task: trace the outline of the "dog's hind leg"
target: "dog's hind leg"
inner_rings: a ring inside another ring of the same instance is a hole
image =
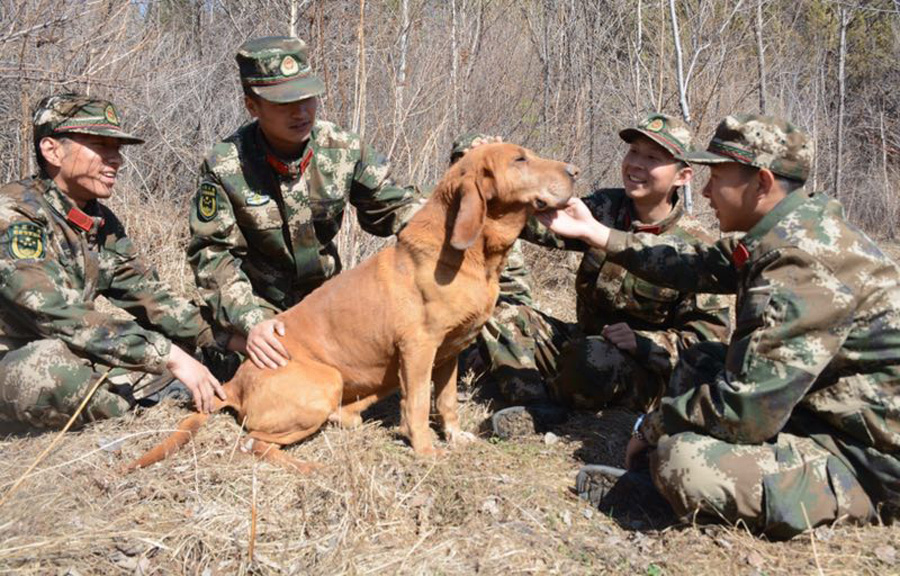
[[[435,387],[435,403],[442,425],[443,432],[448,443],[453,447],[476,440],[475,436],[470,433],[462,431],[459,423],[458,410],[457,378],[458,364],[457,358],[455,357],[434,368],[433,379]]]
[[[264,442],[283,446],[298,442],[318,431],[340,404],[343,384],[340,373],[332,367],[306,359],[295,359],[280,369],[255,372],[252,380],[245,384],[242,408],[246,427],[251,437]]]
[[[341,406],[333,413],[329,416],[328,421],[344,428],[354,428],[360,426],[362,423],[361,413],[377,402],[394,393],[395,388],[387,388],[378,392],[347,403],[345,399]]]
[[[272,462],[290,470],[298,472],[302,474],[307,474],[322,466],[317,463],[302,461],[297,459],[283,451],[277,444],[254,438],[252,434],[242,446],[242,450],[264,460]]]

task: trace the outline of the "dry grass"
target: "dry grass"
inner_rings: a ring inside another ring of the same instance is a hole
[[[460,392],[463,428],[478,433],[483,440],[438,459],[418,459],[395,434],[399,413],[396,398],[375,407],[359,430],[326,429],[306,442],[288,449],[296,457],[324,464],[315,474],[303,477],[252,459],[236,449],[242,430],[228,413],[213,417],[194,442],[166,462],[124,477],[117,468],[157,442],[188,410],[171,402],[118,421],[98,423],[69,435],[0,511],[0,573],[45,575],[140,574],[582,574],[608,573],[625,574],[900,574],[900,527],[825,527],[786,543],[774,543],[753,537],[737,527],[676,526],[662,531],[625,529],[588,506],[571,492],[577,470],[586,461],[621,465],[623,449],[633,416],[616,410],[601,415],[577,414],[558,430],[555,438],[534,437],[512,442],[492,442],[485,431],[492,404],[472,383],[469,373]],[[5,492],[54,438],[49,434],[0,439],[0,492]],[[539,270],[539,306],[561,316],[572,310],[571,277],[557,259],[536,262]],[[248,558],[253,502],[258,511],[253,559]]]
[[[816,530],[812,538],[800,537],[789,543],[768,543],[734,528],[685,526],[646,532],[623,529],[579,500],[571,491],[576,470],[584,461],[619,463],[631,415],[614,412],[599,416],[579,414],[558,430],[556,442],[538,436],[514,442],[482,441],[438,459],[418,459],[395,435],[397,401],[389,401],[357,430],[328,429],[289,450],[297,457],[322,463],[322,469],[305,478],[252,459],[236,450],[241,428],[228,414],[216,415],[185,450],[160,464],[124,477],[116,468],[150,447],[187,412],[170,402],[126,419],[99,423],[70,435],[0,512],[0,571],[19,574],[519,574],[706,574],[815,574],[819,565],[825,574],[899,573],[890,555],[900,535],[900,527],[839,527]],[[0,484],[4,492],[53,438],[48,434],[32,437],[10,437],[0,443]],[[482,433],[490,409],[487,401],[469,399],[461,405],[464,429]],[[247,558],[253,499],[259,509],[254,558]]]

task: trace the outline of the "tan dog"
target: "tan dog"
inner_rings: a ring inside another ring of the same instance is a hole
[[[216,409],[232,407],[249,432],[248,450],[302,470],[310,468],[277,449],[310,436],[329,420],[348,426],[360,424],[363,409],[401,388],[401,430],[418,454],[435,454],[429,427],[430,381],[434,381],[437,408],[447,441],[452,445],[472,438],[460,429],[457,412],[457,354],[472,342],[491,314],[499,293],[499,274],[505,265],[507,253],[533,211],[561,206],[572,196],[577,167],[544,159],[521,147],[500,142],[475,147],[446,173],[429,200],[400,233],[397,242],[356,267],[333,278],[289,310],[279,315],[286,329],[284,344],[291,358],[286,367],[262,370],[247,361],[224,387],[229,400],[216,400]],[[147,467],[184,444],[206,419],[206,414],[194,414],[181,422],[179,430],[127,468]]]

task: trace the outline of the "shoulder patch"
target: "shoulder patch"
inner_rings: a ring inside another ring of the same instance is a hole
[[[199,219],[203,222],[209,222],[216,216],[218,207],[217,204],[217,194],[216,187],[209,183],[202,183],[200,187],[200,192],[198,196],[197,213]]]
[[[40,259],[44,257],[45,253],[45,247],[44,232],[38,225],[28,222],[13,223],[9,228],[9,252],[12,257],[16,259]]]

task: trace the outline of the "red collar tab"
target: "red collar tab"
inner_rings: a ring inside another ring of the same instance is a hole
[[[636,232],[649,233],[655,235],[659,235],[662,230],[661,226],[657,225],[645,225],[641,226],[637,226],[635,229]]]
[[[312,158],[312,150],[308,149],[299,165],[286,163],[271,153],[266,153],[266,159],[270,166],[281,176],[296,178],[302,175],[308,166]]]
[[[88,233],[92,228],[94,223],[94,219],[76,207],[72,207],[67,214],[67,220]]]
[[[634,227],[634,232],[639,233],[649,233],[655,235],[659,235],[662,231],[662,227],[659,225],[639,225]],[[624,222],[626,230],[631,229],[633,221],[629,210],[625,214]]]
[[[742,243],[738,243],[734,250],[732,254],[732,260],[734,265],[737,269],[741,269],[746,263],[750,256],[748,249]]]

